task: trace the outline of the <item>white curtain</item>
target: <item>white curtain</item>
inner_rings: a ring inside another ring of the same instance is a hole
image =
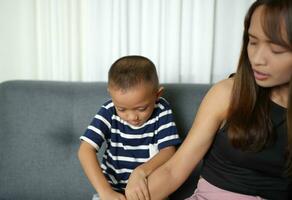
[[[0,13],[7,19],[7,14],[11,21],[0,19],[1,27],[0,39],[11,48],[8,53],[3,45],[0,49],[6,56],[0,59],[0,81],[15,79],[30,79],[76,81],[106,81],[109,67],[119,57],[131,54],[138,54],[148,57],[156,64],[161,82],[178,83],[206,83],[215,82],[226,77],[231,73],[235,71],[240,51],[244,16],[249,6],[255,0],[120,0],[0,0]],[[17,32],[10,27],[13,22]],[[14,7],[14,13],[8,12]]]

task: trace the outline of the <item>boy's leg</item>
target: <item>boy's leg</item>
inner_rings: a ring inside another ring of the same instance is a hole
[[[97,193],[93,195],[92,200],[100,200],[100,199]]]

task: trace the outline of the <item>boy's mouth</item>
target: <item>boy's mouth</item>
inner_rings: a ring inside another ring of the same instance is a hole
[[[141,121],[133,121],[129,122],[129,123],[134,126],[138,126],[141,125]]]

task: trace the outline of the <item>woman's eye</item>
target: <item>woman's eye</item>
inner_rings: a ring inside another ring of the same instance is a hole
[[[281,54],[286,52],[287,51],[282,51],[272,50],[272,53],[277,54]]]
[[[272,43],[271,48],[272,53],[277,54],[279,54],[284,53],[288,51],[286,48],[279,45],[275,45],[273,44]]]
[[[257,44],[255,41],[251,41],[250,39],[249,44],[250,45],[252,45],[253,46]]]

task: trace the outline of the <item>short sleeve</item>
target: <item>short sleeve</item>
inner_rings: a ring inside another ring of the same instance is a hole
[[[159,114],[159,120],[158,122],[159,126],[155,135],[155,139],[158,146],[159,151],[160,150],[169,146],[176,146],[180,144],[181,143],[181,139],[179,137],[176,125],[174,119],[172,111],[169,104],[165,99],[160,99],[159,103],[162,109],[161,110]]]
[[[80,139],[87,142],[91,145],[98,151],[101,146],[102,146],[103,142],[109,138],[111,127],[111,118],[112,114],[111,110],[108,105],[109,104],[104,104],[97,113],[92,120],[90,124],[87,128],[83,136],[80,137]]]

